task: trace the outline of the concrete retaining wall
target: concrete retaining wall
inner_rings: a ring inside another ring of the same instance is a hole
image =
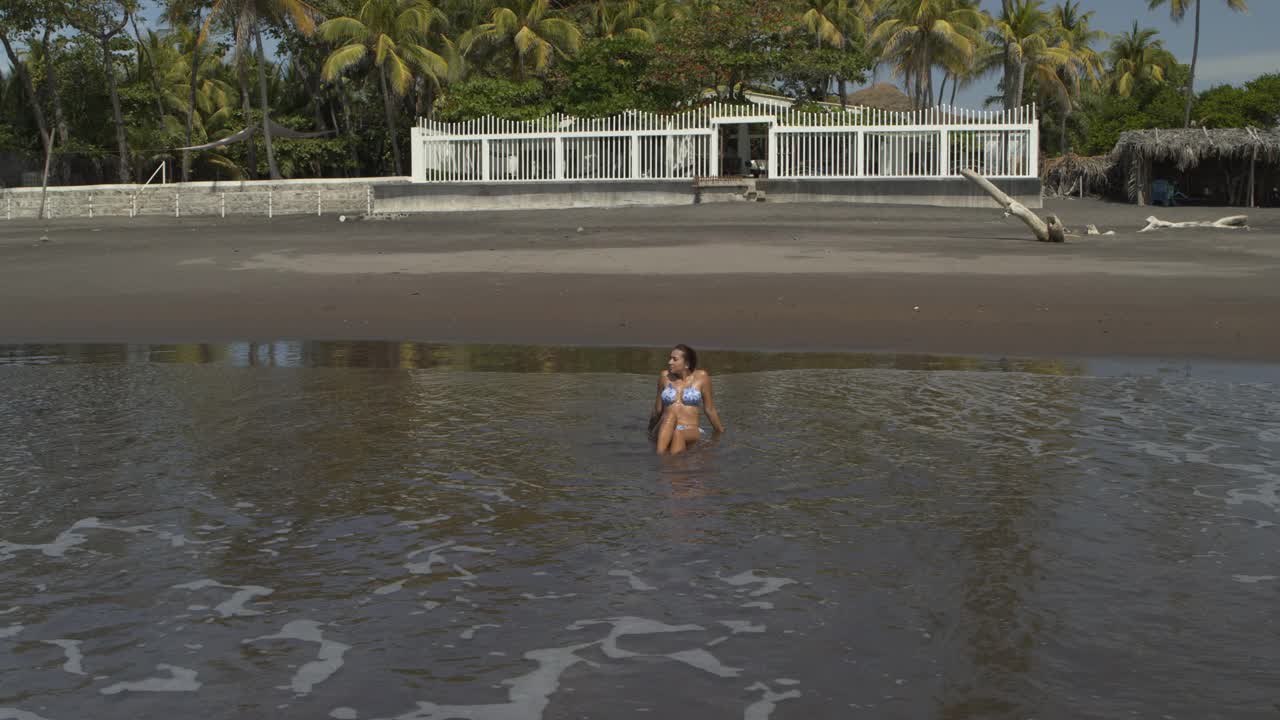
[[[152,185],[140,190],[130,184],[49,188],[48,209],[51,217],[150,216],[259,216],[295,214],[354,214],[400,212],[480,211],[636,206],[656,206],[745,201],[746,182],[737,185],[727,180],[714,186],[695,188],[691,181],[619,181],[492,183],[412,183],[406,178],[366,178],[354,179],[262,181]],[[955,207],[992,207],[992,200],[966,180],[948,179],[757,180],[756,187],[768,202],[841,202],[909,204]],[[19,188],[0,191],[0,218],[37,218],[40,201],[39,188]],[[1001,189],[1030,208],[1042,208],[1041,187],[1038,179],[993,180]]]
[[[683,205],[703,203],[745,201],[746,180],[736,184],[727,180],[710,187],[695,188],[691,181],[634,181],[479,183],[419,183],[408,185],[385,185],[374,188],[374,212],[428,212],[518,210],[566,208]],[[840,202],[931,205],[950,207],[994,207],[993,201],[965,179],[929,179],[773,180],[758,180],[754,184],[768,202]],[[996,185],[1029,208],[1042,208],[1041,185],[1038,179],[993,180]]]
[[[769,202],[844,202],[929,205],[947,207],[994,207],[994,201],[985,193],[964,178],[891,178],[883,179],[779,180],[758,180],[758,189],[765,193]],[[1034,178],[993,179],[992,183],[1011,197],[1029,208],[1043,208],[1041,181]]]
[[[114,185],[49,187],[47,209],[51,218],[68,217],[131,217],[135,213],[140,216],[221,216],[311,214],[364,214],[372,208],[375,188],[409,183],[407,178],[341,179],[179,183],[147,186],[141,189],[133,185]],[[0,218],[38,218],[41,193],[40,188],[17,188],[0,191]]]
[[[593,182],[532,182],[479,184],[475,183],[423,183],[404,186],[386,186],[375,189],[375,212],[432,212],[455,211],[555,209],[587,207],[651,206],[692,204],[694,200],[691,183],[687,181],[597,181]]]

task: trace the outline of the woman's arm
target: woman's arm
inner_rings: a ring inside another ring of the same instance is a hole
[[[664,407],[662,401],[662,393],[665,388],[667,372],[663,371],[658,378],[657,387],[657,393],[648,423],[649,431],[652,432],[663,414]]]
[[[705,412],[716,433],[724,433],[724,427],[718,414],[714,401],[712,389],[712,382],[709,372],[704,377],[704,385],[702,391]]]

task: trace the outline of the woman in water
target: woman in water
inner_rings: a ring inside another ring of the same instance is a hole
[[[680,344],[671,350],[666,369],[660,375],[654,407],[649,420],[650,433],[656,440],[657,454],[679,454],[701,438],[702,430],[699,425],[700,408],[704,409],[716,433],[724,433],[724,428],[714,404],[711,379],[708,372],[697,368],[697,353],[686,345]]]

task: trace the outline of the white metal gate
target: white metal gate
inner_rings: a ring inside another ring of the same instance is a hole
[[[973,111],[944,106],[904,113],[857,107],[839,111],[813,113],[755,105],[710,104],[668,116],[634,111],[606,118],[580,118],[558,114],[526,122],[487,117],[461,123],[443,123],[422,119],[412,131],[412,178],[422,182],[507,182],[596,180],[677,180],[720,175],[720,128],[729,124],[763,124],[768,125],[767,176],[792,179],[845,178],[956,178],[960,169],[971,169],[990,178],[1038,177],[1038,126],[1034,105],[1007,111]]]

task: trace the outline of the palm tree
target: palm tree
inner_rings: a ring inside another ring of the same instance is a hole
[[[539,73],[545,70],[554,54],[567,55],[577,51],[581,43],[581,30],[571,21],[551,16],[548,0],[503,0],[492,10],[488,22],[476,26],[462,36],[460,45],[464,53],[469,53],[479,44],[497,47],[509,46],[511,53],[511,73],[514,80],[524,79],[526,60],[531,60],[533,71]]]
[[[1102,56],[1092,47],[1094,43],[1105,38],[1107,33],[1090,27],[1095,11],[1080,13],[1080,0],[1064,0],[1063,4],[1054,7],[1053,16],[1060,40],[1059,45],[1071,53],[1072,61],[1059,67],[1059,76],[1070,93],[1062,99],[1063,116],[1061,120],[1060,150],[1064,155],[1067,151],[1067,131],[1068,121],[1078,98],[1082,81],[1096,86],[1104,72]]]
[[[815,47],[826,45],[835,48],[842,48],[846,43],[846,36],[858,18],[847,0],[807,0],[806,9],[800,18],[806,28],[813,34]]]
[[[954,104],[954,99],[958,86],[970,84],[985,72],[983,58],[990,54],[990,46],[981,35],[992,23],[991,17],[980,10],[979,0],[956,0],[957,6],[976,11],[965,18],[964,30],[973,42],[973,52],[968,55],[945,49],[936,60],[943,71],[943,78],[938,88],[937,103],[942,104],[948,79],[951,83],[951,103]]]
[[[1149,9],[1154,9],[1168,3],[1171,17],[1176,22],[1182,22],[1190,8],[1194,3],[1195,13],[1193,52],[1189,78],[1187,83],[1184,116],[1184,127],[1189,127],[1194,91],[1194,84],[1198,55],[1201,21],[1201,0],[1149,0]],[[1246,0],[1223,0],[1229,9],[1238,12],[1248,12]]]
[[[807,9],[801,16],[801,21],[813,35],[815,48],[820,48],[825,45],[840,51],[846,50],[850,45],[850,38],[865,33],[865,27],[856,7],[850,4],[849,0],[808,0]],[[843,77],[837,77],[838,89],[841,105],[845,106],[847,95],[847,80]]]
[[[270,177],[277,180],[281,177],[274,155],[270,124],[266,71],[267,64],[263,47],[261,28],[264,23],[284,24],[291,23],[301,33],[308,35],[315,29],[314,16],[318,13],[304,0],[215,0],[206,18],[202,38],[215,18],[224,18],[232,24],[246,122],[249,121],[250,102],[245,54],[252,40],[256,43],[256,61],[259,86],[259,101]]]
[[[591,9],[591,18],[592,28],[598,37],[611,38],[619,36],[630,37],[650,42],[654,40],[656,25],[652,19],[644,16],[638,0],[597,0]]]
[[[1156,38],[1157,31],[1149,28],[1140,28],[1136,19],[1131,30],[1115,37],[1108,55],[1111,63],[1109,86],[1112,91],[1121,96],[1129,96],[1138,80],[1146,79],[1159,83],[1164,82],[1165,72],[1172,59],[1168,52],[1164,50],[1163,41]]]
[[[854,0],[852,7],[862,39],[865,40],[869,29],[874,29],[885,16],[890,0]],[[872,63],[871,71],[873,83],[877,77],[880,65],[880,59],[873,53],[870,58]]]
[[[954,55],[967,63],[973,60],[979,39],[971,29],[981,26],[980,12],[971,6],[951,0],[900,0],[895,4],[890,6],[887,17],[877,25],[869,41],[878,49],[883,60],[895,62],[897,71],[904,76],[918,106],[928,105],[933,97],[932,67],[939,59],[947,55]]]
[[[169,22],[171,27],[180,28],[181,38],[189,48],[190,59],[187,65],[191,73],[188,84],[189,90],[184,140],[184,147],[192,147],[196,109],[196,89],[198,82],[198,72],[201,65],[200,58],[202,35],[199,31],[191,31],[186,21],[193,20],[190,27],[199,28],[203,26],[202,17],[209,4],[208,0],[168,0],[163,16]],[[191,163],[191,152],[184,150],[182,154],[182,176],[184,183],[190,179]]]
[[[1061,83],[1057,76],[1057,69],[1073,60],[1070,51],[1058,45],[1056,27],[1051,16],[1042,9],[1042,0],[1004,0],[1001,15],[994,23],[990,32],[992,42],[1000,51],[1004,67],[1003,88],[1005,110],[1021,106],[1028,73],[1042,81],[1045,88],[1057,88]]]
[[[396,103],[413,85],[416,71],[438,87],[441,78],[448,74],[448,65],[444,58],[426,47],[432,24],[443,17],[425,0],[365,0],[356,17],[342,17],[328,20],[319,27],[320,36],[328,42],[340,44],[328,57],[322,69],[322,79],[332,82],[341,74],[360,65],[370,57],[378,75],[384,102],[387,127],[391,140],[395,173],[403,175],[395,121]]]
[[[139,46],[139,58],[134,82],[145,83],[152,89],[157,105],[156,119],[165,145],[183,143],[187,147],[229,134],[237,102],[236,88],[225,79],[229,70],[220,54],[215,51],[199,56],[199,65],[193,72],[189,66],[191,59],[190,49],[198,37],[198,31],[192,28],[180,26],[165,36],[148,29],[143,44]],[[242,173],[229,158],[216,151],[202,151],[198,157],[206,166],[238,178]],[[155,147],[156,139],[147,125],[133,124],[130,129],[133,134],[129,142],[136,147]],[[189,166],[185,178],[190,176]],[[148,62],[140,61],[145,56]]]

